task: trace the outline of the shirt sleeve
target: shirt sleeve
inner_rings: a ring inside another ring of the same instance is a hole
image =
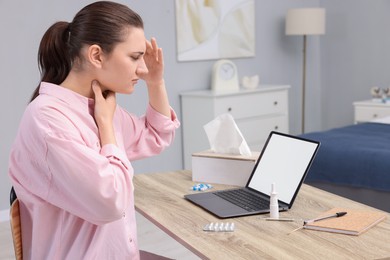
[[[132,182],[133,170],[125,152],[113,144],[109,144],[102,147],[91,147],[87,145],[80,134],[81,129],[72,127],[72,123],[59,116],[49,112],[41,122],[47,122],[47,129],[42,129],[45,134],[43,140],[46,151],[44,160],[45,170],[50,179],[50,185],[45,200],[85,220],[98,225],[114,221],[121,218],[123,213],[131,203],[130,202],[133,196],[133,186]],[[99,140],[98,133],[89,133],[98,142]]]
[[[171,117],[168,117],[158,112],[148,105],[145,116],[140,117],[136,117],[121,109],[119,113],[121,120],[121,128],[123,132],[124,144],[127,156],[131,160],[136,160],[158,154],[171,144],[173,142],[175,135],[175,130],[181,126],[175,112],[171,107]]]

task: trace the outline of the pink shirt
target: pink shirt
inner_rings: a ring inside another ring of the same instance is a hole
[[[172,142],[176,128],[180,125],[173,110],[171,119],[157,112],[149,105],[145,116],[138,118],[117,106],[114,117],[114,126],[117,142],[117,146],[111,144],[101,147],[97,128],[93,116],[94,101],[60,86],[43,82],[40,88],[40,95],[29,104],[24,114],[10,155],[9,174],[20,202],[22,229],[23,259],[139,259],[134,203],[133,170],[130,161],[157,154]]]

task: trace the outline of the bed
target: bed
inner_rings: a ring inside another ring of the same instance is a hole
[[[301,135],[303,137],[320,141],[321,145],[317,155],[305,180],[306,183],[331,192],[380,209],[390,212],[390,117],[385,119],[371,122],[352,125],[320,132],[314,132]]]

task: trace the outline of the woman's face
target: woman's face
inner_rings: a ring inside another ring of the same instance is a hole
[[[128,94],[132,93],[134,91],[134,87],[137,83],[139,79],[138,73],[142,71],[147,73],[147,68],[144,61],[144,54],[146,50],[146,41],[143,29],[133,27],[127,31],[128,33],[123,42],[117,44],[109,55],[103,55],[103,60],[101,69],[97,75],[97,79],[101,85],[103,90],[109,90],[117,93]]]

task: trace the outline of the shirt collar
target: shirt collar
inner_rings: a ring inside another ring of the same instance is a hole
[[[88,98],[77,93],[71,90],[61,86],[52,83],[46,82],[41,82],[40,87],[39,94],[45,94],[56,97],[57,98],[61,100],[70,105],[81,104],[79,105],[84,105],[88,107],[92,104],[94,104],[94,99]]]

